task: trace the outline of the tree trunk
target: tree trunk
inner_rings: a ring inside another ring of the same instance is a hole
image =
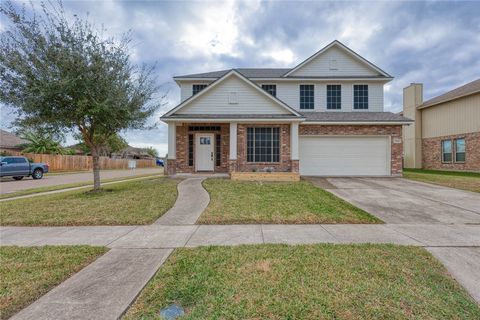
[[[93,168],[94,184],[93,191],[99,191],[101,186],[100,185],[100,164],[98,152],[95,148],[92,148],[92,150]]]

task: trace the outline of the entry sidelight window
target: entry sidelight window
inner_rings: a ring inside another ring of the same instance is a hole
[[[247,128],[247,162],[279,162],[280,146],[280,128],[253,127],[251,128]]]
[[[442,162],[452,162],[452,141],[450,140],[443,140],[442,143]]]

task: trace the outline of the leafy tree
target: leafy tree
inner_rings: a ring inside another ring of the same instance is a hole
[[[99,151],[108,139],[123,130],[144,128],[147,120],[162,103],[155,103],[165,96],[154,99],[158,89],[153,78],[153,68],[137,67],[130,62],[129,53],[130,36],[126,34],[118,41],[113,38],[106,39],[88,22],[74,15],[72,23],[67,19],[61,3],[45,5],[43,2],[39,11],[32,3],[32,14],[26,14],[25,7],[20,11],[9,1],[0,4],[0,13],[9,20],[8,29],[0,34],[0,101],[16,109],[18,117],[15,124],[21,127],[41,126],[49,130],[64,134],[68,132],[80,134],[84,143],[90,148],[93,160],[94,190],[100,190],[100,174]]]
[[[159,157],[158,156],[158,151],[152,147],[147,147],[149,148],[145,148],[146,153],[147,153],[151,156],[155,158]]]
[[[66,150],[61,146],[60,142],[56,141],[53,137],[47,134],[39,132],[27,132],[22,135],[23,139],[29,141],[23,145],[24,149],[22,151],[26,153],[49,154],[62,154],[60,155],[66,154]]]
[[[94,141],[98,141],[98,152],[100,156],[111,156],[112,153],[118,152],[128,147],[128,143],[126,142],[124,138],[117,134],[115,134],[106,139],[94,137]],[[80,149],[85,154],[91,154],[91,150],[89,146],[83,142],[82,142],[78,144],[77,143],[76,148]],[[79,138],[81,139],[81,135]]]

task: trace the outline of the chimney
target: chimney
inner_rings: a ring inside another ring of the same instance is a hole
[[[404,150],[404,168],[422,168],[422,112],[416,108],[423,103],[423,84],[419,83],[411,83],[409,86],[403,89],[403,116],[408,118],[414,120],[414,124],[408,126],[404,126],[403,130]]]

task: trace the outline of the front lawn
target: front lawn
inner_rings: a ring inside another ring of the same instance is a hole
[[[59,246],[55,247],[47,246],[45,247],[0,247],[0,319],[6,319],[14,314],[34,301],[54,287],[93,261],[99,256],[105,253],[108,249],[100,247],[76,246]]]
[[[223,179],[206,179],[203,184],[210,195],[211,200],[207,208],[200,218],[198,223],[207,224],[230,224],[253,223],[287,223],[291,224],[312,223],[382,223],[379,219],[356,207],[328,192],[315,186],[310,181],[290,182],[257,182],[235,181]]]
[[[434,170],[412,169],[404,169],[403,177],[409,179],[428,183],[475,192],[480,192],[480,173],[447,171]]]
[[[172,207],[177,197],[177,180],[162,177],[142,180],[124,182],[107,186],[105,186],[103,192],[95,193],[85,190],[81,190],[15,200],[0,202],[0,220],[3,225],[28,225],[51,226],[82,225],[119,225],[150,224]]]
[[[183,307],[187,313],[183,319],[412,319],[480,319],[480,308],[448,274],[444,267],[423,248],[387,245],[337,245],[325,244],[307,246],[265,245],[230,247],[205,247],[190,249],[177,249],[149,283],[125,316],[126,319],[158,319],[159,310],[174,303]]]

